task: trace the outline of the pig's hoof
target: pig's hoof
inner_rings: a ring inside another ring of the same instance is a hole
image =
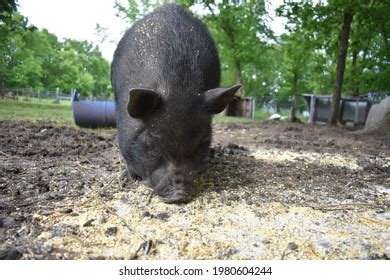
[[[130,179],[133,181],[141,181],[142,179],[141,177],[136,174],[136,173],[129,169],[125,169],[127,170],[124,170],[120,176],[123,178]]]
[[[127,183],[128,180],[127,175],[128,177],[128,172],[127,170],[123,170],[119,176],[118,177],[118,182],[120,187],[123,188],[124,188],[126,183]]]
[[[134,182],[142,180],[142,178],[135,174],[136,173],[130,172],[126,169],[121,172],[121,173],[118,177],[118,182],[120,187],[123,188],[125,187],[126,183],[134,183]]]

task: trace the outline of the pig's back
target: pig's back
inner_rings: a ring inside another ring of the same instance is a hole
[[[196,94],[212,88],[218,87],[220,80],[220,69],[218,55],[212,38],[203,23],[178,5],[170,4],[161,7],[134,24],[126,33],[120,42],[115,52],[112,67],[112,80],[114,92],[118,103],[126,102],[130,88],[139,87],[152,89],[166,96],[179,92],[181,94]]]

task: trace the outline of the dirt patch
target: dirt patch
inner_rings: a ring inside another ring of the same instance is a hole
[[[115,130],[84,130],[42,122],[20,122],[0,121],[0,259],[130,259],[134,258],[171,259],[387,259],[390,253],[390,137],[385,135],[358,135],[338,128],[269,122],[244,125],[214,125],[213,148],[207,171],[195,180],[196,195],[190,203],[177,205],[163,204],[140,182],[119,183],[119,178],[124,166],[118,150]]]

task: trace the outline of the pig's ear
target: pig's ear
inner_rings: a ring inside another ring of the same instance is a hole
[[[145,117],[154,111],[160,105],[161,99],[160,95],[152,90],[140,88],[132,88],[129,93],[130,96],[128,104],[128,111],[130,116],[134,118],[141,118]]]
[[[241,86],[242,85],[236,85],[229,88],[217,88],[209,90],[204,93],[205,97],[207,111],[212,114],[217,114],[223,111],[228,104],[233,100],[235,94]]]

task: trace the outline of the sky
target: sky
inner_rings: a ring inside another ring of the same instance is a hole
[[[111,61],[116,45],[119,41],[123,33],[130,25],[125,21],[116,16],[116,10],[113,8],[115,0],[18,0],[19,5],[18,10],[23,15],[28,18],[29,22],[39,28],[45,28],[50,32],[55,34],[59,39],[68,38],[79,40],[87,40],[98,45],[103,55],[107,60]],[[267,25],[272,28],[277,35],[283,34],[283,20],[274,16],[274,9],[284,1],[282,0],[270,1],[267,6],[271,12],[271,17],[273,20]],[[110,37],[101,44],[95,30],[97,23],[106,28]],[[126,3],[126,0],[121,0],[122,3]]]
[[[55,34],[59,39],[66,38],[81,40],[87,40],[99,45],[103,55],[110,62],[117,43],[120,39],[123,31],[128,28],[128,24],[123,20],[116,16],[116,10],[113,8],[114,0],[19,0],[18,3],[19,4],[18,11],[29,19],[29,23],[39,28],[45,28],[50,32]],[[107,28],[110,35],[109,39],[101,45],[95,30],[97,23]]]

